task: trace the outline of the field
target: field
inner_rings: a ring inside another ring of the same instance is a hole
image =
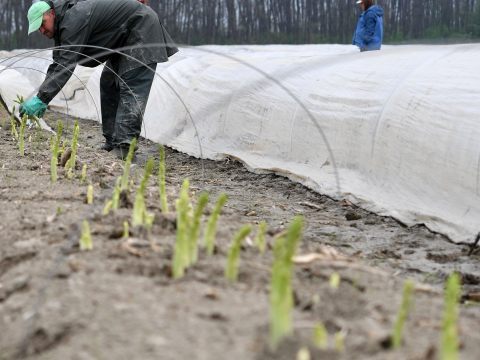
[[[217,162],[196,159],[166,148],[166,183],[170,213],[161,213],[156,171],[147,184],[145,198],[148,212],[155,215],[151,230],[130,226],[128,237],[124,237],[124,221],[130,221],[136,189],[142,180],[144,163],[152,155],[158,163],[158,145],[141,139],[136,162],[132,169],[133,187],[121,200],[121,208],[103,216],[105,204],[111,198],[116,179],[123,173],[123,164],[112,155],[97,149],[102,140],[100,124],[81,120],[77,166],[74,179],[67,179],[64,169],[59,166],[59,179],[55,184],[50,181],[50,134],[33,129],[26,129],[25,156],[20,156],[18,144],[11,134],[9,115],[1,110],[0,118],[0,359],[228,359],[309,359],[341,359],[440,359],[445,279],[456,270],[463,281],[461,308],[458,325],[461,359],[477,359],[480,352],[480,253],[465,246],[459,246],[419,225],[409,229],[396,221],[366,212],[345,201],[335,201],[274,174],[253,174],[234,159]],[[198,262],[188,269],[184,277],[175,280],[171,275],[177,227],[175,205],[185,178],[190,179],[190,197],[195,200],[203,190],[211,196],[201,224],[206,223],[220,194],[226,193],[229,198],[219,217],[215,251],[211,257],[200,247]],[[275,349],[270,346],[269,327],[269,297],[274,244],[296,215],[304,215],[305,227],[295,260],[293,280],[294,305],[292,333],[283,339]],[[390,338],[401,302],[404,283],[408,278],[415,281],[413,304],[405,324],[403,344],[399,349],[391,349]],[[253,233],[241,246],[238,282],[229,282],[224,275],[228,251],[235,233],[245,224],[253,225]],[[94,250],[82,252],[78,246],[84,219],[89,222]],[[266,251],[263,255],[253,242],[260,221],[268,222]],[[327,346],[320,347],[313,340],[313,331],[321,322],[329,333]],[[72,139],[73,119],[65,122],[64,139]],[[88,183],[93,186],[93,205],[86,204]],[[80,182],[81,164],[87,164],[86,182]],[[47,121],[54,128],[59,115],[53,113]]]

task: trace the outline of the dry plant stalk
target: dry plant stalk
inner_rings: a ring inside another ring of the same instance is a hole
[[[231,246],[229,250],[228,255],[227,262],[225,270],[225,276],[228,280],[232,282],[236,282],[238,277],[239,258],[240,256],[241,244],[250,233],[251,231],[251,225],[244,225],[237,233],[235,236]]]

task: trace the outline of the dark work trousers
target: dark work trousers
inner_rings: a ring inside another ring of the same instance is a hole
[[[108,144],[117,147],[128,147],[132,140],[139,137],[141,130],[143,118],[149,95],[155,74],[151,70],[143,66],[129,71],[121,76],[121,80],[109,69],[105,67],[102,73],[100,81],[100,91],[103,134]],[[151,69],[156,69],[157,63],[147,64]],[[111,62],[107,62],[107,66],[110,66]]]

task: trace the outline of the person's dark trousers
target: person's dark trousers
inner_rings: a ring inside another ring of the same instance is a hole
[[[122,75],[120,80],[117,75],[105,67],[102,73],[100,81],[100,88],[102,119],[102,128],[106,143],[114,147],[119,147],[128,148],[130,143],[134,138],[138,138],[140,134],[144,114],[155,73],[147,67],[142,66],[138,68],[131,70]],[[151,69],[156,70],[157,63],[147,64]]]

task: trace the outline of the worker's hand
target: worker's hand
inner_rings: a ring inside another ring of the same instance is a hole
[[[36,96],[26,101],[20,106],[19,111],[21,116],[25,115],[30,116],[42,117],[47,109],[47,105],[40,100],[40,99]]]

